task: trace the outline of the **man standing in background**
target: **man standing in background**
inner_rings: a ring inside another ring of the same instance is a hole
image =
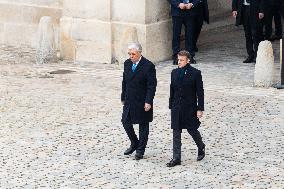
[[[182,27],[183,24],[185,27],[185,49],[190,53],[191,57],[191,64],[195,64],[196,62],[194,58],[197,49],[196,45],[202,26],[204,20],[209,23],[209,14],[207,2],[206,0],[169,0],[171,7],[171,12],[173,29],[172,48],[172,52],[173,64],[177,65],[177,55],[180,50],[180,39]]]
[[[264,38],[267,40],[272,40],[270,41],[278,40],[282,38],[282,29],[281,12],[280,14],[281,8],[281,1],[283,0],[267,0],[265,14],[264,23],[265,29]],[[274,19],[274,22],[275,28],[274,35],[272,35],[272,23]]]
[[[264,7],[265,9],[264,2],[266,0],[232,0],[232,14],[236,19],[236,26],[243,25],[245,34],[246,42],[246,48],[248,55],[248,57],[242,62],[245,63],[254,63],[256,62],[256,58],[258,47],[259,44],[262,39],[263,34],[262,33],[262,25],[261,21],[264,17]]]

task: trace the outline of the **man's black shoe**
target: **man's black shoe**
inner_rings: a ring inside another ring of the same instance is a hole
[[[136,149],[136,147],[130,146],[124,153],[124,155],[129,155],[133,153]]]
[[[191,58],[190,60],[190,64],[197,64],[197,63],[194,58]]]
[[[201,161],[205,156],[205,145],[202,147],[204,148],[198,149],[198,154],[197,161]]]
[[[136,152],[135,156],[135,160],[138,160],[143,159],[143,155],[141,154],[137,154]]]
[[[181,165],[181,161],[176,159],[172,159],[169,163],[166,164],[167,167],[173,167],[177,165]]]
[[[254,63],[255,61],[255,60],[254,56],[249,56],[248,58],[243,61],[243,63]]]

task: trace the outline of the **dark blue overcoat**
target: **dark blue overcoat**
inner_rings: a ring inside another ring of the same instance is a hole
[[[170,94],[169,103],[169,107],[171,110],[171,129],[198,129],[200,122],[197,116],[197,110],[204,111],[204,94],[203,83],[201,73],[199,70],[193,67],[188,64],[182,69],[178,68],[173,70],[171,74]]]
[[[264,2],[268,0],[250,0],[250,11],[249,9],[250,15],[250,24],[253,26],[257,26],[261,25],[261,21],[259,18],[259,13],[264,13],[265,11],[266,2]],[[232,0],[232,11],[236,11],[238,12],[236,20],[236,26],[242,25],[243,24],[242,20],[243,21],[242,9],[244,8],[243,6],[244,0]]]
[[[130,121],[132,124],[147,123],[153,121],[153,100],[155,95],[157,82],[155,65],[144,57],[142,57],[134,72],[132,70],[132,63],[130,59],[126,60],[124,63],[124,68],[122,84],[122,88],[121,99],[124,103],[122,117],[122,122]],[[144,103],[152,104],[152,108],[146,112],[144,109]]]

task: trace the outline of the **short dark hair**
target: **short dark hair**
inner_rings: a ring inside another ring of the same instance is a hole
[[[181,56],[186,56],[189,60],[191,57],[191,56],[189,52],[185,50],[180,50],[182,51],[179,51],[178,55]]]

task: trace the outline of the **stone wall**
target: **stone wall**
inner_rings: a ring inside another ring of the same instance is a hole
[[[126,56],[125,52],[127,43],[132,41],[136,41],[141,43],[143,47],[143,54],[155,62],[169,59],[171,54],[171,19],[169,15],[169,5],[167,0],[69,0],[0,0],[0,42],[9,45],[17,46],[22,45],[35,46],[36,32],[39,21],[42,16],[52,16],[57,33],[56,43],[63,59],[68,59],[77,61],[111,63],[121,62]],[[230,3],[225,0],[208,0],[211,13],[211,15],[218,14],[228,9]]]
[[[55,27],[58,29],[59,24],[59,20],[61,16],[62,12],[62,5],[61,0],[0,0],[0,42],[3,44],[17,46],[22,45],[26,45],[30,46],[35,47],[36,36],[37,26],[41,17],[44,16],[51,16],[53,19]]]
[[[137,41],[141,43],[143,47],[143,53],[149,58],[154,61],[160,61],[169,58],[170,50],[170,30],[169,7],[166,0],[148,0],[144,1],[138,0],[114,0],[110,1],[92,0],[78,1],[80,0],[65,0],[63,3],[63,16],[60,21],[61,35],[61,50],[63,58],[74,59],[78,61],[97,62],[121,62],[125,56],[125,52],[128,42]]]

